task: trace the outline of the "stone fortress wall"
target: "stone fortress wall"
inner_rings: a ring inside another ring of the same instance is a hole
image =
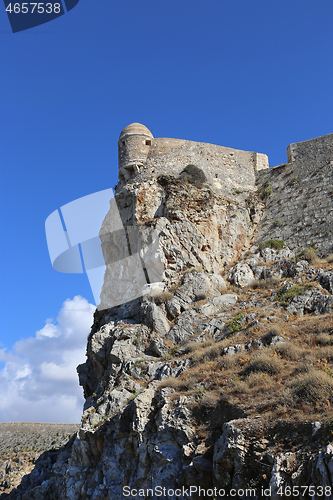
[[[178,176],[187,165],[193,164],[201,168],[204,172],[210,185],[226,195],[233,195],[233,189],[240,190],[252,190],[255,185],[255,175],[257,171],[268,168],[268,158],[265,154],[243,151],[216,145],[185,140],[165,138],[154,138],[150,131],[143,125],[134,122],[122,131],[118,142],[119,160],[119,177],[121,182],[133,181],[140,182],[147,180],[156,175],[171,175]]]
[[[320,256],[333,251],[333,133],[300,143],[290,144],[287,149],[288,163],[269,169],[268,158],[265,154],[238,150],[221,146],[178,139],[162,138],[154,138],[148,128],[135,122],[122,131],[118,142],[120,187],[128,182],[143,182],[159,175],[178,175],[189,164],[194,164],[204,171],[208,182],[217,193],[237,201],[237,197],[243,200],[252,192],[267,193],[264,197],[265,207],[264,214],[257,230],[256,241],[260,242],[269,239],[283,239],[294,251],[315,245]]]
[[[262,171],[258,173],[258,187],[262,194],[267,189],[266,209],[260,225],[257,237],[259,242],[269,239],[283,239],[289,247],[296,251],[312,246],[316,247],[319,255],[326,255],[333,252],[333,133],[314,139],[298,143],[290,144],[287,149],[288,163]]]

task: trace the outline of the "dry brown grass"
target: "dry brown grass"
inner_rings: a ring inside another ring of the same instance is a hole
[[[237,379],[232,381],[231,382],[231,392],[234,394],[243,394],[243,395],[249,392],[249,387],[247,383],[243,380],[241,379]]]
[[[328,315],[316,316],[304,315],[304,316],[297,318],[292,322],[295,324],[302,335],[313,335],[313,334],[317,335],[321,333],[327,333],[333,329],[333,319],[332,315],[326,314]]]
[[[333,345],[333,335],[331,335],[327,333],[320,333],[320,334],[316,336],[317,343],[322,346],[326,346]]]
[[[152,298],[154,302],[158,305],[159,305],[166,302],[171,300],[172,299],[174,294],[172,292],[168,291],[164,291],[160,293],[153,296]]]
[[[326,259],[327,263],[333,263],[333,254],[330,254]]]
[[[200,382],[200,378],[199,374],[195,371],[188,369],[186,371],[186,375],[182,374],[182,376],[175,378],[171,377],[161,382],[160,387],[161,388],[169,387],[177,391],[187,391],[191,390],[196,387],[199,382]]]
[[[304,350],[297,347],[293,344],[289,342],[288,343],[284,343],[280,344],[275,347],[275,351],[284,359],[292,361],[300,360],[304,354]]]
[[[217,364],[218,369],[223,370],[229,370],[233,368],[237,368],[240,360],[242,357],[243,353],[239,353],[232,355],[228,355],[228,354],[223,356],[218,359]]]
[[[274,382],[274,380],[270,375],[264,374],[260,372],[252,372],[246,379],[246,381],[247,385],[251,388],[255,388],[259,389],[261,387],[266,387]]]
[[[322,348],[321,347],[320,352],[321,358],[319,359],[325,359],[329,362],[333,362],[333,347],[326,347]]]
[[[273,337],[278,336],[282,336],[283,330],[280,325],[275,325],[262,337],[261,341],[262,340],[264,344],[270,344],[271,341]]]
[[[194,365],[215,359],[222,355],[223,349],[227,346],[228,342],[224,340],[216,343],[214,341],[208,345],[204,345],[201,349],[199,348],[195,349],[190,355],[191,363]]]
[[[309,264],[313,264],[317,263],[319,259],[314,248],[307,248],[301,253],[301,257],[306,260],[307,260]]]
[[[249,289],[256,290],[261,290],[274,289],[278,287],[280,283],[281,279],[273,277],[271,278],[256,280],[252,281],[246,288],[246,290],[251,290]]]
[[[269,374],[274,375],[282,371],[284,364],[282,360],[278,356],[274,356],[274,353],[269,354],[266,352],[261,352],[256,355],[248,365],[244,368],[242,373],[246,376],[254,372],[261,372]]]
[[[312,369],[308,374],[306,378],[300,377],[292,381],[291,385],[293,388],[293,393],[299,398],[306,401],[311,403],[320,402],[324,401],[329,400],[333,397],[333,381],[332,376],[321,370],[316,370]]]
[[[216,410],[216,402],[223,396],[232,408],[240,407],[249,416],[259,414],[266,418],[276,419],[280,417],[302,421],[309,419],[320,420],[332,418],[333,412],[328,396],[333,395],[333,378],[328,374],[333,373],[333,346],[330,333],[333,329],[333,317],[329,315],[317,316],[306,315],[302,317],[291,316],[288,322],[284,321],[274,324],[263,322],[258,330],[249,328],[241,331],[235,336],[216,343],[212,338],[202,343],[194,343],[190,345],[185,356],[191,360],[191,366],[178,378],[162,382],[164,387],[172,387],[175,391],[170,398],[175,399],[181,394],[186,394],[200,410],[204,416]],[[286,341],[273,347],[265,347],[260,351],[242,351],[233,355],[223,355],[223,349],[236,343],[243,344],[249,341],[249,330],[251,339],[258,339],[265,335],[282,335]],[[239,309],[246,314],[247,310]]]

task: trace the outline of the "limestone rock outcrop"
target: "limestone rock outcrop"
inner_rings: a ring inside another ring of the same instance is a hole
[[[214,176],[218,154],[200,180],[182,175],[183,165],[176,164],[168,138],[157,143],[148,129],[133,123],[120,137],[121,178],[115,196],[119,212],[118,227],[148,229],[155,232],[150,242],[163,267],[163,277],[144,286],[143,293],[115,307],[97,309],[87,345],[87,361],[77,368],[85,400],[80,428],[70,442],[55,453],[41,455],[31,475],[26,475],[19,487],[3,498],[23,500],[119,500],[125,497],[172,498],[200,498],[199,487],[211,498],[288,498],[288,492],[303,487],[303,497],[310,499],[315,493],[332,499],[333,479],[332,408],[333,398],[333,336],[332,257],[315,261],[298,254],[297,240],[288,228],[275,224],[274,235],[262,222],[272,223],[270,178],[278,185],[282,170],[257,172],[260,158],[239,153],[236,159],[226,150],[226,189],[217,185],[223,181]],[[106,302],[111,289],[116,296],[125,284],[112,281],[111,271],[106,271],[101,298]],[[203,151],[215,155],[215,149],[193,146],[192,154],[198,159]],[[159,171],[158,143],[166,147],[163,169]],[[183,161],[189,157],[181,140],[175,147]],[[113,225],[116,215],[110,211],[103,222],[104,228]],[[302,163],[295,147],[289,165]],[[238,160],[243,178],[237,185],[235,167]],[[331,248],[321,235],[321,253]],[[278,235],[286,235],[292,245],[287,247]],[[106,255],[109,250],[106,238],[101,247]],[[330,197],[325,190],[325,208]],[[284,211],[288,221],[293,216]]]

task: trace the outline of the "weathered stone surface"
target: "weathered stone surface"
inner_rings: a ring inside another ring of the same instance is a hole
[[[216,443],[214,448],[213,465],[214,477],[216,486],[220,488],[241,487],[243,482],[242,471],[245,454],[247,450],[245,439],[243,434],[239,428],[234,424],[234,420],[224,425],[223,433]]]
[[[317,279],[322,287],[328,291],[332,294],[333,294],[333,271],[324,272],[323,270],[319,270],[318,273]]]
[[[178,319],[175,326],[171,328],[167,336],[168,339],[177,344],[183,341],[187,340],[192,336],[201,333],[204,329],[208,320],[199,315],[192,309],[184,312]]]
[[[231,270],[231,272],[228,278],[228,281],[235,284],[235,285],[240,287],[244,287],[250,284],[254,279],[254,275],[249,265],[244,263],[245,264],[236,264]]]
[[[236,304],[238,299],[237,295],[233,294],[225,294],[214,298],[210,299],[204,304],[198,307],[198,312],[205,315],[208,315],[223,311],[228,309]]]
[[[165,316],[161,310],[156,304],[152,303],[147,303],[149,304],[143,303],[143,309],[145,317],[146,317],[148,326],[160,335],[165,336],[168,332],[170,330],[170,326],[168,321]]]
[[[306,290],[303,294],[298,295],[292,299],[286,309],[288,314],[298,314],[302,316],[305,312],[311,313],[312,312],[317,315],[320,314],[328,314],[332,312],[333,308],[333,297],[331,296],[325,295],[316,289]]]
[[[258,185],[260,193],[269,193],[265,198],[266,204],[264,215],[260,224],[257,241],[261,242],[273,239],[284,240],[290,249],[297,253],[302,249],[315,245],[320,256],[333,252],[332,237],[333,217],[331,192],[333,188],[331,171],[332,165],[330,160],[333,154],[333,133],[307,141],[290,145],[287,150],[288,154],[288,164],[282,165],[259,172],[258,177],[260,181]]]
[[[279,486],[333,485],[333,446],[323,439],[325,427],[308,422],[261,418],[262,405],[256,406],[257,416],[244,397],[238,407],[223,394],[225,384],[247,381],[228,373],[228,364],[237,363],[239,375],[256,351],[274,353],[274,345],[292,338],[292,325],[287,324],[293,314],[332,314],[332,268],[318,269],[301,260],[295,261],[294,253],[312,244],[311,221],[326,232],[315,235],[320,253],[329,252],[332,221],[331,170],[325,159],[333,137],[320,138],[313,143],[290,148],[289,165],[259,173],[259,193],[255,192],[255,169],[260,163],[257,156],[185,141],[155,140],[149,130],[134,126],[121,138],[120,181],[115,195],[119,214],[109,212],[103,223],[104,228],[127,228],[128,240],[121,231],[114,239],[115,251],[103,241],[105,256],[112,250],[118,258],[131,236],[131,227],[147,229],[147,240],[126,272],[124,281],[112,289],[111,270],[106,271],[101,301],[122,292],[136,295],[123,303],[104,311],[96,311],[92,330],[88,338],[87,361],[77,368],[86,399],[80,429],[66,448],[40,456],[33,472],[23,479],[21,488],[6,498],[18,500],[124,500],[124,485],[138,490],[162,485],[172,489],[194,485],[225,488],[228,496],[230,488],[240,489],[255,485],[259,500],[261,488],[271,486],[273,498],[279,498]],[[285,278],[285,282],[263,291],[242,289],[240,295],[229,294],[222,275],[226,265],[233,265],[227,280],[243,289],[255,279]],[[198,185],[191,178],[180,175],[185,166],[179,160],[186,162],[198,161],[207,178]],[[142,268],[156,253],[162,266],[162,277],[148,276],[152,284],[145,283],[151,267]],[[289,246],[279,251],[269,248],[260,250],[255,242],[283,238]],[[273,321],[283,322],[283,336],[272,334],[267,343],[262,336]],[[281,296],[297,283],[304,286],[299,294],[282,305]],[[206,360],[192,380],[196,352]],[[6,481],[13,465],[8,462],[0,471],[0,481]],[[304,174],[302,193],[293,198],[299,173]],[[226,377],[219,388],[215,378],[220,364]],[[274,193],[261,200],[268,179]],[[321,181],[314,168],[319,153]],[[273,399],[268,402],[273,411],[278,402]],[[294,167],[296,180],[292,181],[290,167]],[[136,147],[128,149],[128,136]],[[302,206],[310,196],[312,206]],[[316,185],[322,188],[320,196],[314,190]],[[312,154],[314,144],[318,146],[316,154]],[[132,280],[137,288],[131,292]],[[183,394],[188,383],[191,390]],[[133,150],[136,162],[131,163]],[[237,339],[239,329],[243,340]]]

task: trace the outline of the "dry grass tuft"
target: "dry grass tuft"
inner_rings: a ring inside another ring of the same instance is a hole
[[[155,295],[152,297],[154,302],[158,305],[159,305],[166,302],[171,300],[173,297],[173,293],[169,291],[164,291],[160,293]]]
[[[238,365],[238,362],[241,355],[241,353],[237,354],[231,355],[225,355],[220,358],[219,359],[217,363],[218,367],[218,369],[223,370],[228,370]]]
[[[318,344],[322,346],[326,346],[333,345],[333,335],[331,335],[327,333],[322,333],[315,337],[317,341]]]
[[[327,263],[333,263],[333,254],[330,254],[326,259]]]
[[[273,278],[254,280],[245,288],[246,290],[251,289],[255,290],[256,289],[261,290],[272,289],[276,288],[279,284],[281,280],[278,278],[271,277]]]
[[[318,257],[314,248],[308,247],[310,248],[305,249],[301,254],[301,257],[306,260],[307,260],[309,264],[314,264],[318,262],[319,261]]]
[[[231,382],[231,391],[235,394],[246,394],[249,390],[249,386],[246,381],[245,381],[241,379],[237,378]]]
[[[265,387],[270,384],[274,382],[271,376],[260,372],[253,372],[247,377],[246,382],[250,388],[254,388]]]
[[[273,337],[282,335],[282,330],[280,326],[276,325],[272,327],[261,339],[264,344],[269,345]]]
[[[294,387],[294,394],[301,399],[312,403],[329,400],[333,397],[333,381],[332,377],[325,372],[321,370],[314,370],[314,369],[309,372],[308,376],[304,380],[304,377],[299,377],[290,384]]]
[[[262,352],[256,355],[253,359],[251,363],[250,363],[243,369],[242,374],[246,376],[250,375],[250,373],[257,372],[261,372],[266,373],[270,375],[274,375],[282,371],[284,364],[282,360],[279,357]]]
[[[213,360],[220,356],[223,352],[223,349],[227,346],[227,341],[224,340],[219,342],[210,344],[207,346],[203,346],[200,350],[200,348],[195,349],[192,353],[190,357],[192,364],[197,365],[195,364],[203,363],[210,360]]]
[[[213,339],[209,339],[202,342],[190,342],[186,347],[186,351],[189,353],[191,353],[195,351],[204,349],[211,346],[215,344],[215,340]]]
[[[196,387],[200,381],[200,377],[198,373],[191,370],[186,370],[186,373],[179,377],[175,378],[171,377],[161,382],[159,387],[162,388],[168,387],[173,389],[176,391],[188,391]]]
[[[327,347],[325,348],[321,348],[320,353],[321,351],[321,358],[323,358],[327,360],[328,362],[332,362],[333,360],[333,347]]]
[[[275,347],[275,351],[284,359],[292,361],[300,360],[304,355],[304,350],[297,348],[294,344],[290,343],[282,343],[284,344],[280,344]]]

